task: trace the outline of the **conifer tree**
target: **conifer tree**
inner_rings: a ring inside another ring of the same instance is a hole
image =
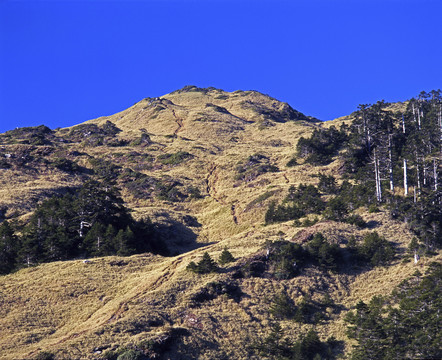
[[[5,220],[1,223],[0,228],[0,274],[6,274],[13,270],[16,265],[17,250],[18,246],[17,242],[18,240],[13,231],[8,221]]]

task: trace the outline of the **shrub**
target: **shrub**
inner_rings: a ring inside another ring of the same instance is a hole
[[[250,156],[244,161],[239,163],[236,168],[237,174],[234,179],[236,180],[252,181],[262,174],[269,172],[276,172],[280,170],[277,167],[271,164],[269,158],[261,154],[255,154]]]
[[[269,272],[275,279],[290,279],[297,275],[304,263],[306,258],[306,254],[303,248],[298,244],[282,240],[272,242],[268,242],[266,246],[269,252],[268,262]]]
[[[191,300],[197,303],[201,303],[212,300],[222,295],[226,295],[230,298],[236,300],[234,301],[239,301],[242,295],[240,287],[235,283],[231,281],[222,281],[218,282],[212,282],[208,284],[203,288],[199,292],[192,296]]]
[[[179,151],[179,152],[171,154],[163,154],[159,156],[158,155],[158,160],[164,165],[177,165],[185,161],[185,160],[193,157],[193,155],[187,152],[181,151]]]
[[[53,360],[55,359],[55,355],[53,353],[46,351],[42,351],[38,353],[34,359],[35,360]]]
[[[142,352],[131,349],[124,352],[117,357],[117,360],[142,360],[145,358]]]
[[[293,317],[295,313],[295,305],[292,299],[288,295],[284,290],[274,296],[271,302],[270,307],[270,312],[274,318],[279,319],[289,319]]]
[[[328,202],[327,207],[324,213],[325,218],[336,221],[344,221],[349,211],[347,203],[340,197],[335,197]]]
[[[395,257],[395,251],[391,242],[382,237],[376,232],[373,232],[368,234],[364,237],[362,245],[358,249],[359,255],[363,257],[366,261],[370,262],[374,266],[385,265]]]
[[[324,193],[327,194],[332,194],[336,193],[337,189],[337,186],[335,177],[331,175],[325,175],[321,173],[319,175],[319,180],[318,189]]]
[[[371,213],[376,213],[380,212],[380,211],[377,205],[375,204],[371,204],[368,209],[368,212]]]
[[[281,222],[291,220],[298,219],[304,216],[305,212],[299,208],[296,204],[288,205],[278,205],[277,207],[275,201],[271,202],[267,211],[265,215],[265,224],[269,224],[277,222]]]
[[[235,259],[231,253],[227,250],[227,248],[226,246],[220,255],[218,262],[222,265],[235,261]]]
[[[52,165],[56,168],[65,172],[72,173],[81,171],[80,170],[80,166],[74,162],[68,159],[62,158],[57,158],[53,160]]]
[[[356,214],[348,216],[347,216],[345,220],[346,223],[351,224],[357,226],[361,228],[364,228],[367,224],[360,215]]]
[[[203,198],[203,197],[199,188],[195,186],[189,186],[187,189],[187,194],[188,192],[189,199],[198,199]]]
[[[298,163],[296,157],[292,157],[287,163],[286,166],[289,167],[293,167],[297,165],[298,165]]]
[[[203,255],[203,257],[197,264],[194,262],[189,263],[186,269],[193,272],[201,274],[205,274],[218,271],[218,267],[215,262],[206,251]]]
[[[342,258],[340,249],[337,244],[330,244],[321,233],[316,233],[311,241],[308,242],[307,246],[307,250],[312,260],[318,264],[321,267],[329,270],[336,271],[338,268]]]

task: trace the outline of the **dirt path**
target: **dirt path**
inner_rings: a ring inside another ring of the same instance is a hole
[[[175,137],[179,132],[183,130],[184,126],[182,119],[177,116],[175,112],[175,110],[171,109],[173,115],[178,126],[178,127],[174,132]]]
[[[216,189],[215,185],[218,180],[218,176],[217,165],[216,165],[212,163],[210,167],[209,168],[209,172],[205,180],[206,182],[206,190],[209,196],[214,199],[217,203],[219,203],[223,205],[227,205],[222,200],[218,198]]]
[[[212,163],[210,167],[209,166],[209,171],[207,176],[205,180],[206,184],[206,190],[209,196],[218,203],[225,206],[229,204],[217,196],[216,184],[218,181],[218,177],[219,173],[216,164]],[[233,222],[237,225],[239,224],[238,218],[236,214],[236,205],[231,203],[230,208]]]

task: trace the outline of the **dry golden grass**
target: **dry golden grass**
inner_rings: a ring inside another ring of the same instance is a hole
[[[300,241],[303,229],[291,226],[293,222],[264,226],[264,214],[270,201],[282,199],[290,186],[302,183],[317,183],[317,173],[338,174],[339,161],[320,167],[303,164],[290,168],[285,165],[295,153],[297,140],[302,136],[308,136],[317,125],[304,122],[275,123],[271,126],[263,126],[263,116],[243,104],[248,101],[271,107],[285,106],[257,92],[225,92],[213,90],[204,94],[200,92],[173,93],[154,100],[146,99],[117,114],[89,121],[100,125],[110,120],[123,130],[119,138],[136,139],[145,128],[154,144],[143,148],[128,146],[113,148],[102,146],[80,149],[92,157],[103,158],[117,152],[125,154],[133,151],[148,153],[156,158],[161,154],[187,151],[195,157],[173,167],[156,164],[153,169],[141,171],[158,179],[169,175],[186,185],[197,184],[205,198],[177,203],[152,199],[135,199],[128,192],[123,192],[124,199],[136,218],[151,216],[155,222],[167,224],[172,220],[180,221],[186,213],[195,216],[201,227],[191,229],[197,239],[192,243],[182,233],[173,234],[176,243],[182,242],[176,249],[184,253],[174,257],[164,257],[145,254],[124,258],[112,257],[92,259],[89,264],[79,260],[45,264],[0,277],[0,359],[32,358],[40,351],[51,351],[59,358],[100,358],[94,349],[101,346],[112,348],[139,343],[173,327],[185,327],[191,335],[183,337],[181,345],[174,345],[168,356],[172,359],[185,348],[191,358],[214,359],[223,354],[232,359],[249,359],[247,347],[255,337],[268,334],[271,317],[268,310],[271,297],[284,287],[296,304],[304,293],[318,300],[326,291],[338,303],[347,309],[360,299],[367,300],[373,295],[389,293],[395,285],[414,272],[415,264],[398,262],[387,268],[378,268],[363,273],[322,276],[320,272],[312,269],[293,279],[281,281],[259,278],[241,279],[239,283],[245,295],[239,304],[223,295],[198,307],[191,307],[191,296],[209,282],[223,280],[227,274],[194,275],[185,269],[189,261],[198,261],[206,250],[216,260],[226,246],[238,262],[260,251],[267,240],[278,240],[282,231],[284,239]],[[10,211],[20,211],[23,222],[37,203],[30,198],[59,187],[78,185],[82,178],[71,177],[59,171],[39,171],[28,173],[15,169],[0,171],[0,203],[10,206]],[[348,224],[321,222],[308,231],[321,231],[330,239],[338,243],[352,235],[361,238],[368,231],[377,231],[404,251],[412,237],[405,224],[390,220],[385,212],[371,214],[362,208],[359,213],[373,225],[370,230],[361,230]],[[256,153],[265,154],[280,172],[263,174],[248,182],[235,180],[237,163]],[[330,314],[330,319],[315,327],[323,340],[332,335],[339,340],[345,340],[344,312]],[[286,333],[294,338],[311,326],[283,320],[282,325]],[[163,318],[163,326],[145,327],[139,332],[133,331],[134,324],[142,318]],[[338,125],[347,119],[338,119],[322,126]],[[78,145],[66,143],[66,151],[75,150]],[[221,113],[208,103],[226,108]],[[85,156],[81,165],[89,166]],[[198,346],[205,348],[204,352],[197,352]],[[427,266],[423,260],[418,268]]]

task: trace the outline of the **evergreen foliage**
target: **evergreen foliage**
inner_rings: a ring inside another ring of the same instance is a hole
[[[370,263],[374,266],[385,265],[395,257],[395,251],[392,244],[382,237],[376,232],[373,232],[368,234],[364,237],[363,242],[358,249],[358,254],[365,260]]]
[[[279,323],[275,322],[271,326],[269,334],[264,339],[257,339],[252,345],[250,350],[261,358],[285,360],[310,360],[335,359],[339,352],[339,343],[332,338],[324,342],[321,341],[317,333],[312,329],[302,335],[295,341],[284,335],[284,331]]]
[[[0,257],[2,258],[0,272],[5,273],[24,265],[30,266],[38,263],[70,259],[78,257],[103,256],[116,254],[123,256],[146,251],[164,252],[164,247],[153,237],[153,228],[149,219],[137,222],[133,219],[125,207],[117,189],[109,185],[91,180],[85,183],[82,187],[62,196],[50,198],[39,205],[22,231],[20,238],[16,236],[6,220],[0,225]]]
[[[218,267],[215,262],[206,251],[203,255],[202,259],[197,263],[193,262],[193,261],[188,264],[187,269],[187,270],[200,274],[205,274],[218,271]]]
[[[269,273],[275,278],[279,280],[292,278],[297,275],[307,259],[305,250],[303,249],[301,245],[287,241],[280,240],[273,242],[267,242],[266,247],[269,253],[267,263]]]
[[[442,246],[441,238],[442,228],[442,194],[440,190],[442,142],[442,94],[439,89],[428,92],[423,92],[408,102],[405,112],[401,113],[391,111],[390,104],[382,101],[372,104],[360,105],[354,114],[355,118],[350,127],[342,125],[339,131],[335,128],[315,130],[309,139],[301,138],[297,146],[299,156],[316,165],[327,164],[341,148],[344,175],[358,181],[354,186],[345,181],[341,186],[336,197],[331,198],[324,214],[326,218],[338,221],[346,221],[362,227],[363,225],[359,218],[347,217],[346,213],[362,206],[374,206],[388,202],[393,217],[406,221],[428,253]],[[289,207],[284,208],[274,205],[266,216],[266,222],[285,221],[293,210]],[[333,194],[333,181],[320,174],[319,189],[326,194]],[[402,188],[405,196],[396,196],[398,186]],[[303,216],[298,212],[295,216]]]
[[[265,220],[266,224],[284,221],[299,219],[307,214],[314,213],[319,214],[325,207],[325,203],[322,201],[320,192],[315,186],[300,184],[298,187],[290,186],[288,194],[281,205],[278,205],[274,202],[271,203],[265,215]]]
[[[330,244],[321,233],[316,233],[311,241],[308,242],[307,247],[307,251],[312,259],[322,268],[336,272],[340,263],[341,263],[342,259],[341,251],[339,245],[335,244]]]
[[[275,319],[288,319],[292,318],[295,314],[295,305],[292,299],[288,295],[284,290],[274,296],[271,302],[270,307],[270,312]]]
[[[222,265],[235,261],[235,259],[232,254],[228,250],[226,246],[220,255],[218,262]]]
[[[158,160],[164,165],[177,165],[185,161],[185,160],[193,157],[193,155],[187,152],[181,151],[179,151],[179,152],[171,154],[165,154],[158,156]]]
[[[440,330],[440,313],[442,309],[442,301],[440,295],[442,291],[442,265],[434,262],[425,276],[421,278],[419,274],[405,281],[388,298],[374,297],[368,305],[361,301],[356,305],[355,309],[345,317],[348,324],[348,337],[358,340],[352,354],[351,359],[436,359],[442,357],[442,334]]]
[[[7,274],[15,268],[16,264],[17,252],[19,244],[17,242],[18,240],[13,231],[8,221],[5,220],[1,223],[0,228],[0,274]]]
[[[318,165],[325,165],[331,162],[333,157],[343,145],[347,139],[345,132],[337,130],[333,125],[328,129],[315,129],[310,138],[301,137],[298,142],[297,146],[298,156],[305,159],[306,162]]]

